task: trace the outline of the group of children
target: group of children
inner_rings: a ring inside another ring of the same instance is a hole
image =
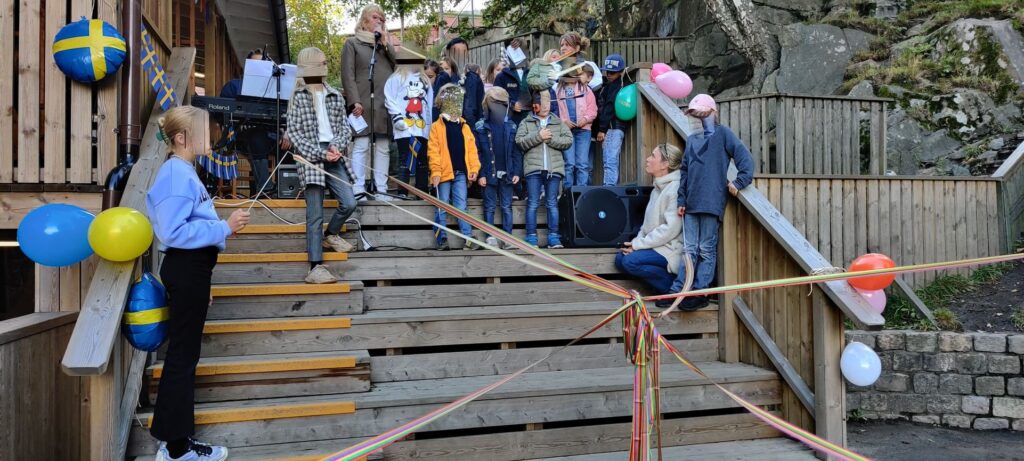
[[[479,67],[469,64],[465,75],[459,76],[454,59],[443,59],[438,67],[399,53],[398,68],[385,85],[386,105],[393,121],[395,139],[400,152],[399,179],[406,182],[414,176],[416,187],[426,192],[434,189],[439,199],[465,211],[469,190],[475,182],[482,190],[485,221],[494,225],[496,213],[501,212],[501,226],[507,233],[512,231],[512,198],[525,192],[527,208],[525,241],[538,246],[537,213],[541,206],[547,209],[547,248],[562,248],[558,216],[558,200],[565,188],[590,185],[591,139],[603,140],[604,185],[615,185],[618,181],[618,159],[624,122],[615,117],[614,100],[622,86],[622,76],[627,64],[620,55],[609,55],[601,66],[582,58],[589,41],[575,32],[563,35],[560,50],[552,50],[531,63],[525,59],[515,62],[508,56],[490,63],[483,78],[483,97],[476,96]],[[538,62],[569,70],[552,76],[551,89],[531,90],[527,82],[530,65]],[[451,249],[444,229],[434,232],[437,249]],[[467,235],[472,231],[468,223],[459,220],[459,231]],[[443,227],[447,213],[439,209],[434,217]],[[488,235],[487,244],[498,246],[497,239]],[[469,243],[463,249],[477,249],[476,245]]]

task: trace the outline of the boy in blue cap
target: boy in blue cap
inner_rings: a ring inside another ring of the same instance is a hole
[[[615,100],[623,85],[622,74],[626,67],[626,62],[620,54],[611,54],[605,58],[601,68],[605,75],[605,81],[599,92],[599,112],[596,130],[596,140],[602,143],[603,173],[603,186],[617,186],[619,174],[619,157],[624,137],[623,129],[625,122],[618,119],[615,113]]]

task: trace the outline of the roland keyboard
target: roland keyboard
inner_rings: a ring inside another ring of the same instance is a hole
[[[250,124],[275,124],[277,120],[277,102],[270,100],[242,100],[227,98],[200,96],[193,96],[191,105],[204,109],[214,115],[220,115],[226,120],[232,120]],[[287,107],[287,101],[282,101],[280,107],[281,120],[284,124]]]

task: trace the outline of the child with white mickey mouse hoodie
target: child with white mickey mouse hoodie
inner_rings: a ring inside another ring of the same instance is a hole
[[[402,48],[397,59],[398,70],[387,79],[384,90],[386,106],[394,126],[394,138],[398,147],[400,158],[398,178],[408,184],[411,176],[415,175],[415,186],[422,191],[428,191],[429,183],[428,173],[429,167],[426,154],[427,140],[432,119],[433,102],[434,96],[429,80],[421,72],[425,60]],[[407,193],[404,189],[399,191],[399,196],[406,197]]]

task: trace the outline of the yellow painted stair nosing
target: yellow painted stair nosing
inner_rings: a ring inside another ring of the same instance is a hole
[[[278,360],[243,361],[222,362],[214,363],[199,363],[196,370],[196,376],[209,376],[235,374],[266,373],[325,369],[354,368],[358,359],[353,356],[337,356],[335,357],[323,357],[300,359]],[[163,363],[152,367],[153,378],[159,379],[162,375]]]
[[[351,286],[347,283],[317,284],[306,284],[275,284],[253,285],[214,285],[211,289],[211,293],[215,298],[232,297],[263,296],[298,295],[319,294],[342,294],[351,292]]]
[[[308,262],[308,253],[222,253],[218,255],[218,263],[263,263],[286,262]],[[348,253],[326,252],[323,255],[323,261],[348,261]]]
[[[309,318],[287,319],[210,321],[205,324],[203,334],[221,334],[255,332],[290,331],[351,328],[351,319],[346,317],[311,317]]]
[[[259,406],[234,408],[200,409],[195,410],[194,422],[197,425],[203,425],[265,420],[351,414],[355,413],[356,406],[354,401],[341,401],[339,402],[315,402],[299,404]],[[147,428],[151,427],[153,418],[151,414],[146,418]]]

